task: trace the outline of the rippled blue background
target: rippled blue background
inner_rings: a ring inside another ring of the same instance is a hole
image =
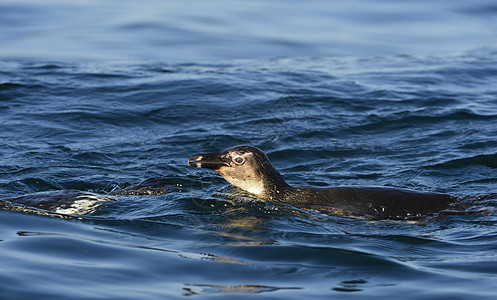
[[[192,62],[228,60],[236,58],[311,57],[333,56],[416,55],[457,53],[485,46],[496,45],[496,6],[493,0],[463,1],[390,1],[386,0],[374,1],[355,0],[343,2],[337,1],[208,1],[168,1],[150,0],[138,2],[134,1],[95,0],[57,1],[20,1],[4,0],[0,6],[0,32],[2,39],[1,56],[5,58],[28,58],[48,60],[149,60],[188,61]]]
[[[0,196],[16,196],[34,192],[74,189],[103,193],[156,176],[169,176],[172,185],[168,194],[156,196],[122,196],[90,215],[67,219],[0,210],[0,299],[157,299],[202,296],[206,298],[299,298],[438,299],[495,299],[497,260],[496,200],[493,196],[468,208],[477,214],[434,216],[422,222],[368,221],[329,216],[272,203],[260,204],[231,201],[228,184],[214,172],[186,167],[186,160],[193,154],[221,149],[246,142],[262,148],[291,185],[380,185],[450,193],[459,197],[491,194],[497,192],[497,51],[496,47],[497,5],[492,1],[358,1],[338,2],[256,1],[6,1],[0,3]]]

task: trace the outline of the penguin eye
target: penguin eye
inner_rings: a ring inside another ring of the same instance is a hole
[[[240,155],[237,155],[233,157],[232,160],[235,164],[240,165],[244,163],[245,161],[245,157]]]

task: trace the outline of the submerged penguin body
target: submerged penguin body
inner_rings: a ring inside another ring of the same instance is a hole
[[[296,189],[295,194],[285,198],[298,207],[316,209],[325,212],[336,214],[351,216],[360,216],[376,218],[383,218],[402,219],[423,217],[431,213],[439,212],[450,207],[451,203],[455,202],[456,198],[446,194],[419,192],[404,189],[381,187],[344,187],[322,188],[301,187]]]
[[[250,146],[237,146],[218,153],[210,153],[194,155],[188,161],[189,166],[200,168],[208,168],[217,172],[231,184],[255,195],[258,200],[286,203],[302,209],[314,209],[326,213],[348,216],[379,218],[404,219],[421,217],[431,213],[439,212],[450,207],[457,199],[448,194],[418,192],[404,189],[381,187],[335,187],[325,188],[303,187],[293,187],[287,184],[278,171],[274,168],[265,154],[260,149]]]

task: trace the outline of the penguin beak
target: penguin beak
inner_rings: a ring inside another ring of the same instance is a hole
[[[207,153],[194,155],[188,160],[188,165],[192,167],[201,168],[208,168],[214,170],[219,169],[224,166],[230,167],[230,160],[227,156],[222,153]]]

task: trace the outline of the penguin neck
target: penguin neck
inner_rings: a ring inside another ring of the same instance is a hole
[[[295,189],[286,182],[283,178],[279,172],[272,168],[268,174],[264,174],[263,180],[264,188],[262,193],[258,196],[264,200],[273,201],[283,201],[287,196],[289,192],[291,192]]]

